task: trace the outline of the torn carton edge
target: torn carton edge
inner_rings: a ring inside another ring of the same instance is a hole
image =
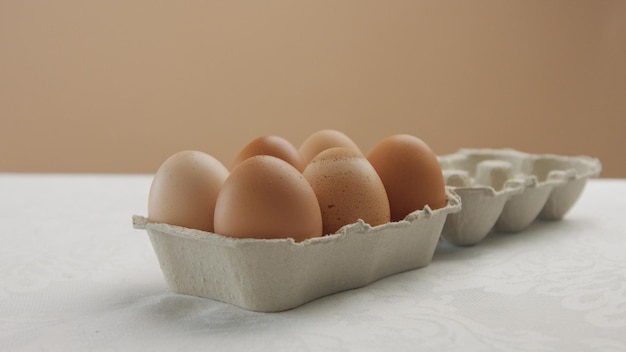
[[[318,298],[342,291],[362,287],[390,275],[427,266],[432,260],[446,217],[461,210],[460,197],[448,187],[446,193],[448,200],[446,207],[434,210],[427,207],[409,214],[404,220],[372,227],[361,220],[343,227],[334,234],[298,242],[290,238],[282,239],[248,239],[232,238],[213,233],[178,226],[152,222],[147,218],[137,215],[133,216],[133,227],[147,231],[167,284],[174,292],[208,298],[232,304],[248,310],[263,312],[275,312],[291,309]]]

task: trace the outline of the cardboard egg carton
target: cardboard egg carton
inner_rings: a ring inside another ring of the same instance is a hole
[[[373,227],[361,221],[345,226],[334,234],[298,242],[288,239],[238,239],[207,232],[154,222],[137,215],[133,216],[133,227],[147,230],[167,283],[174,292],[208,298],[232,304],[251,311],[274,312],[290,309],[320,297],[345,290],[361,287],[392,274],[427,266],[431,261],[447,216],[460,210],[460,200],[453,191],[447,189],[448,203],[446,207],[433,210],[429,208],[411,213],[402,221],[389,223]]]
[[[456,153],[438,157],[446,180],[446,185],[454,190],[462,200],[462,210],[447,217],[442,234],[447,241],[457,245],[472,245],[478,243],[493,230],[501,232],[520,232],[538,218],[544,220],[560,220],[575,203],[584,189],[587,179],[599,175],[602,166],[598,159],[583,156],[571,157],[548,154],[530,154],[511,149],[461,149]]]

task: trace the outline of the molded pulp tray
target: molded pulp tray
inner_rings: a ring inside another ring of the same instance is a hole
[[[411,213],[403,221],[389,223],[373,227],[361,221],[344,227],[335,234],[311,239],[297,243],[290,239],[235,239],[212,233],[165,224],[154,223],[141,216],[133,216],[134,228],[147,230],[165,278],[171,289],[175,292],[219,300],[253,311],[272,312],[290,309],[320,297],[345,290],[361,287],[384,277],[400,272],[427,266],[431,261],[447,215],[459,211],[461,206],[459,198],[452,190],[447,189],[448,203],[446,207],[434,210],[429,208]]]
[[[520,232],[538,218],[545,220],[559,220],[569,211],[581,194],[588,178],[599,175],[602,166],[598,159],[583,156],[571,157],[548,154],[538,155],[525,153],[511,149],[462,149],[456,153],[438,157],[448,186],[452,188],[460,197],[462,202],[462,210],[447,217],[442,236],[451,243],[458,245],[472,245],[478,243],[493,229],[502,232]]]

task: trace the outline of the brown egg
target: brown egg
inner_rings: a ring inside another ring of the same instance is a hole
[[[391,136],[379,142],[368,155],[368,159],[377,172],[385,186],[391,210],[391,221],[399,221],[413,211],[423,209],[426,204],[432,209],[444,207],[447,203],[444,178],[439,162],[435,154],[424,141],[414,136],[403,134]]]
[[[243,161],[255,155],[267,155],[279,158],[287,162],[300,171],[304,169],[304,163],[298,151],[290,142],[283,138],[278,136],[262,136],[253,140],[244,147],[239,153],[231,166],[231,170]]]
[[[303,142],[298,150],[305,166],[317,155],[324,150],[335,147],[342,147],[351,148],[359,152],[361,152],[357,144],[346,135],[339,131],[331,129],[326,129],[315,132],[311,135]]]
[[[350,148],[337,147],[328,149],[317,155],[309,164],[303,173],[315,192],[321,209],[323,225],[323,234],[329,234],[334,233],[345,225],[353,223],[360,219],[372,226],[383,224],[390,221],[390,211],[386,193],[382,182],[374,169],[361,153]]]
[[[149,193],[148,210],[148,217],[152,221],[212,232],[215,205],[218,194],[229,173],[225,166],[212,156],[198,151],[181,151],[169,157],[160,167],[155,174]]]
[[[322,236],[322,222],[320,208],[312,188],[300,172],[287,162],[273,156],[257,155],[243,161],[233,170],[223,185],[218,197],[215,209],[215,232],[222,235],[240,238],[253,238],[266,239],[291,237],[296,241],[301,241],[308,238]]]

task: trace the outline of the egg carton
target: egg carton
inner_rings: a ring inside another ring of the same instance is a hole
[[[298,242],[291,239],[246,239],[232,238],[213,233],[150,221],[146,218],[138,215],[133,216],[133,228],[146,230],[158,259],[167,284],[173,291],[184,294],[209,298],[238,306],[251,311],[272,312],[287,310],[323,296],[363,286],[385,277],[401,272],[426,266],[431,262],[447,216],[461,209],[460,198],[451,190],[447,190],[448,204],[443,208],[432,210],[428,207],[410,214],[402,221],[389,223],[373,227],[361,221],[345,226],[334,234]]]
[[[538,218],[544,220],[560,220],[568,212],[578,199],[588,179],[598,175],[602,169],[600,160],[585,156],[568,157],[549,154],[531,154],[511,149],[461,149],[456,153],[438,157],[446,182],[446,186],[453,189],[462,200],[462,210],[447,217],[441,236],[455,245],[474,245],[481,241],[493,230],[500,232],[518,232],[523,230]]]

